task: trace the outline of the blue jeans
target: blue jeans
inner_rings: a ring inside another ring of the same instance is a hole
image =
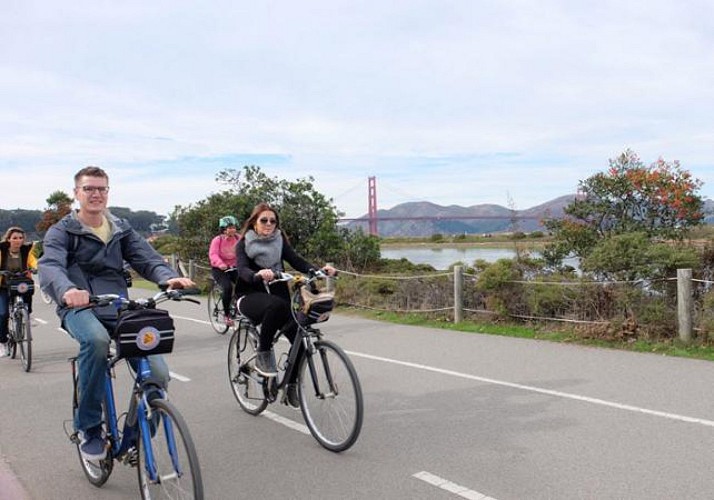
[[[76,311],[72,309],[64,318],[63,326],[73,338],[79,342],[80,346],[78,357],[78,408],[74,421],[75,430],[87,430],[102,424],[102,403],[105,397],[105,376],[108,364],[107,357],[110,341],[109,332],[90,309]],[[166,387],[169,380],[169,368],[161,355],[148,357],[152,375],[162,386]]]
[[[3,344],[7,343],[8,339],[8,330],[9,308],[9,294],[8,289],[4,288],[0,288],[0,343]]]

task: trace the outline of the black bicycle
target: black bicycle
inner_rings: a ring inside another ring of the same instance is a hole
[[[157,304],[167,300],[200,302],[183,295],[198,293],[198,291],[168,290],[161,284],[163,290],[150,299],[129,300],[113,293],[91,297],[91,307],[113,304],[120,309],[119,321],[114,332],[115,354],[110,353],[105,385],[106,395],[103,405],[103,431],[109,441],[106,457],[96,461],[84,459],[80,450],[80,439],[77,432],[65,429],[72,443],[76,444],[82,468],[89,482],[100,488],[112,473],[114,460],[137,468],[139,486],[142,499],[202,499],[204,494],[198,457],[187,424],[178,410],[168,399],[168,392],[152,379],[147,355],[170,353],[173,349],[174,335],[173,322],[167,311],[155,308]],[[114,366],[125,358],[130,371],[135,376],[127,411],[118,416],[114,393]],[[73,416],[78,407],[78,382],[77,357],[70,358],[74,388],[72,402]],[[134,367],[128,362],[129,357],[135,361]],[[66,425],[74,426],[69,420]]]
[[[260,329],[247,318],[239,316],[238,325],[230,340],[228,352],[228,370],[230,385],[240,407],[250,415],[258,415],[283,392],[282,401],[287,404],[286,385],[297,370],[296,381],[301,412],[310,432],[324,448],[338,453],[349,448],[356,442],[361,430],[364,412],[362,391],[356,370],[345,352],[336,344],[323,338],[323,333],[312,325],[327,320],[334,304],[334,295],[330,292],[321,292],[315,288],[315,280],[328,277],[321,271],[313,271],[306,277],[283,273],[276,281],[293,282],[291,298],[292,311],[298,326],[298,332],[289,351],[279,356],[277,377],[264,377],[255,370],[255,361]],[[304,347],[304,355],[299,356],[300,344]],[[273,340],[274,346],[280,336],[279,331]]]
[[[213,328],[217,333],[222,335],[226,333],[230,328],[225,321],[226,316],[223,305],[222,299],[223,287],[213,279],[212,284],[208,296],[207,305],[209,320]],[[235,289],[235,282],[233,288],[233,292],[231,302],[231,308],[229,312],[229,317],[236,319],[237,315]],[[237,269],[236,267],[225,269],[224,272],[231,272]]]
[[[8,346],[11,359],[15,359],[19,349],[23,370],[29,373],[32,363],[32,338],[29,303],[34,292],[34,281],[24,272],[0,271],[1,275],[5,277],[8,283],[9,297]]]

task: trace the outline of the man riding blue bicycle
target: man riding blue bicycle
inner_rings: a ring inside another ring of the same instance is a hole
[[[124,261],[145,278],[156,283],[165,282],[172,288],[186,288],[195,286],[192,280],[180,277],[149,244],[127,222],[112,215],[107,209],[109,182],[107,173],[99,167],[90,166],[82,169],[74,176],[74,195],[79,204],[79,209],[70,213],[48,230],[43,243],[44,254],[39,261],[39,274],[41,287],[58,304],[57,313],[65,330],[80,344],[79,357],[79,404],[74,424],[81,437],[80,451],[86,460],[99,460],[106,454],[106,439],[101,430],[102,409],[105,393],[105,376],[111,332],[117,319],[117,310],[114,306],[86,309],[90,296],[110,293],[128,296],[128,291],[124,273]],[[163,387],[167,385],[169,377],[168,367],[161,356],[150,356],[150,363],[153,376]]]

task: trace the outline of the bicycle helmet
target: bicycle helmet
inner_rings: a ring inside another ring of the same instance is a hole
[[[219,228],[224,229],[230,225],[238,227],[238,223],[237,219],[233,216],[228,215],[230,216],[225,216],[220,219],[219,222]]]

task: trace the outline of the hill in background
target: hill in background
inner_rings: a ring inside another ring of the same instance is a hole
[[[564,216],[564,208],[573,201],[575,194],[562,196],[525,210],[516,210],[493,204],[484,204],[465,207],[455,205],[443,206],[428,202],[412,202],[400,204],[388,209],[378,210],[378,232],[381,237],[428,237],[434,234],[452,235],[461,234],[478,234],[521,231],[526,233],[546,230],[540,222],[545,218],[560,218]],[[714,225],[714,201],[706,199],[704,205],[706,214],[705,223]],[[366,233],[369,229],[367,214],[356,220],[348,223],[348,227],[354,228],[361,227]]]

